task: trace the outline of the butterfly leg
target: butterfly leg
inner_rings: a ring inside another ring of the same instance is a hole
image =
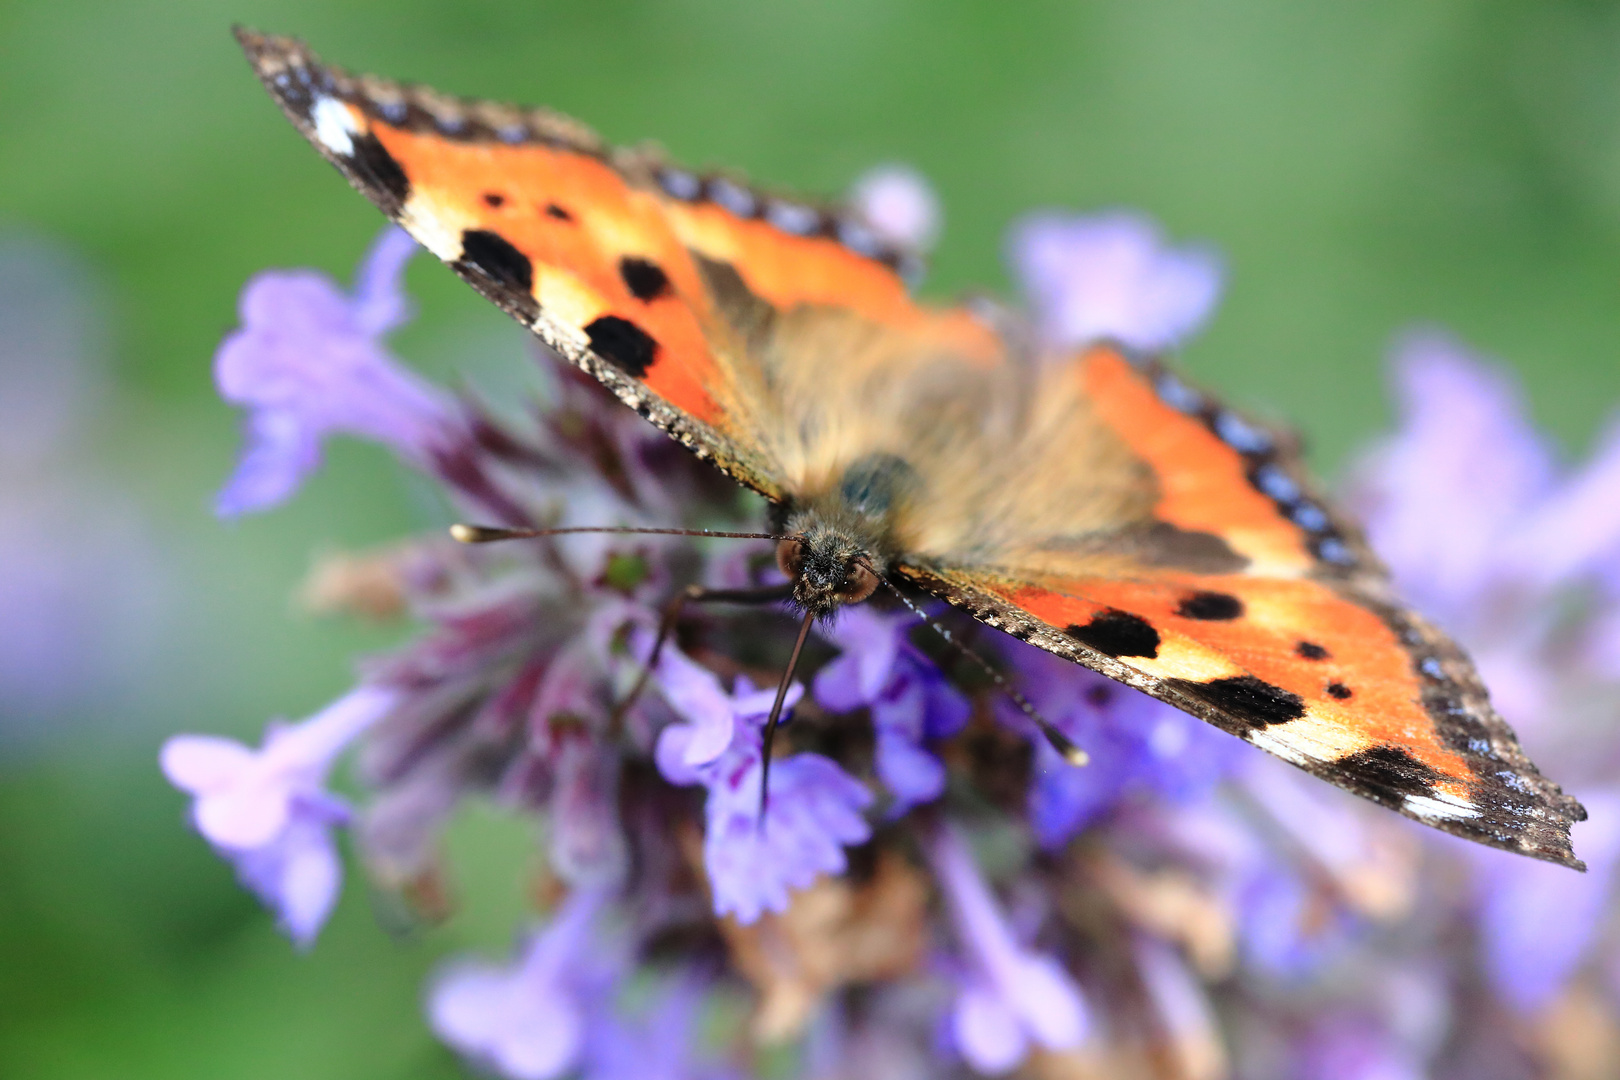
[[[679,591],[667,604],[662,615],[653,647],[634,684],[624,699],[615,706],[609,719],[609,730],[615,733],[619,730],[624,716],[644,691],[657,665],[663,649],[688,604],[706,602],[748,604],[761,604],[789,599],[791,595],[791,584],[738,589],[712,589],[693,584]]]

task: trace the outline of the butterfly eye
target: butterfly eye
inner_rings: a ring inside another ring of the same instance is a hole
[[[844,586],[839,591],[839,597],[848,603],[859,603],[870,597],[879,585],[879,578],[871,566],[865,562],[859,560],[851,564]]]
[[[781,572],[791,579],[797,580],[801,572],[803,560],[803,541],[796,537],[786,537],[779,542],[776,551],[776,559]]]

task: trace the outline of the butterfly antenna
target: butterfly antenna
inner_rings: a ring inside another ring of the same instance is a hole
[[[814,620],[814,612],[807,612],[801,627],[764,728],[762,744],[762,768],[758,824],[760,831],[764,829],[773,741],[780,719],[788,691]]]
[[[569,534],[592,533],[643,534],[749,539],[783,540],[784,536],[774,534],[695,529],[616,526],[536,528],[510,528],[474,525],[458,523],[450,526],[449,533],[457,541],[468,544],[479,544],[506,540],[535,538]]]
[[[1068,764],[1082,766],[1089,762],[1089,754],[1075,743],[1048,720],[992,665],[969,647],[956,639],[949,629],[936,620],[904,594],[896,585],[883,576],[877,575],[879,581],[907,607],[921,618],[953,649],[970,659],[988,675],[996,685],[1038,728],[1051,746]]]

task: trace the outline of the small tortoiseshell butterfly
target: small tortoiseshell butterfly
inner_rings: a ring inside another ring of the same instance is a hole
[[[325,67],[298,41],[238,31],[258,76],[295,126],[369,199],[474,287],[681,444],[771,501],[797,603],[812,615],[862,600],[888,577],[921,588],[1005,632],[1190,712],[1339,786],[1461,837],[1577,867],[1568,829],[1585,811],[1538,772],[1490,703],[1470,661],[1448,637],[1399,604],[1360,535],[1315,493],[1292,443],[1185,383],[1158,361],[1103,347],[1034,364],[1017,342],[963,308],[934,308],[912,300],[900,271],[904,259],[854,218],[674,166],[650,151],[608,148],[583,126],[549,112],[463,99]]]

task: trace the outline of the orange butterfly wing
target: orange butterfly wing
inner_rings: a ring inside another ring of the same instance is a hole
[[[858,221],[762,194],[724,177],[693,175],[643,152],[612,151],[578,124],[547,112],[458,99],[325,67],[298,41],[238,32],[258,75],[294,124],[361,192],[490,299],[688,448],[777,503],[794,503],[808,474],[766,437],[809,403],[765,400],[770,379],[832,390],[816,371],[764,371],[749,324],[774,319],[779,342],[815,326],[848,324],[839,345],[878,344],[838,353],[847,396],[816,403],[845,412],[905,364],[918,375],[933,356],[956,356],[981,378],[1013,377],[1006,345],[967,311],[929,309],[910,300],[900,271],[904,255],[882,247]],[[1574,865],[1567,828],[1585,812],[1536,771],[1490,706],[1468,660],[1448,639],[1397,605],[1359,538],[1310,494],[1293,454],[1272,435],[1157,369],[1101,350],[1074,366],[1078,394],[1159,487],[1149,523],[1181,543],[1193,540],[1206,565],[1132,564],[1116,551],[1102,571],[1064,569],[1065,555],[991,564],[923,553],[901,559],[900,573],[993,626],[1166,700],[1340,785],[1456,835]],[[776,350],[772,363],[804,366],[827,360],[806,346]],[[1074,477],[1061,484],[1029,487],[1073,497]],[[894,416],[861,430],[876,437]]]
[[[781,479],[747,432],[757,381],[745,343],[731,340],[713,294],[716,272],[735,272],[750,294],[782,310],[805,304],[839,304],[878,324],[975,339],[976,350],[998,349],[992,337],[960,312],[931,312],[911,302],[899,271],[907,256],[884,245],[859,222],[802,203],[763,195],[725,177],[703,177],[662,163],[648,152],[612,152],[582,126],[549,112],[460,99],[326,67],[299,41],[238,30],[238,37],[265,86],[292,122],[368,198],[469,283],[683,444],[774,501],[785,497]]]
[[[1247,564],[1236,573],[1147,565],[1095,575],[1067,573],[1031,559],[1031,567],[922,564],[905,569],[915,580],[1001,630],[1166,700],[1330,781],[1428,824],[1473,840],[1580,867],[1569,846],[1568,826],[1586,815],[1577,803],[1540,775],[1490,704],[1469,660],[1446,636],[1393,601],[1381,569],[1355,533],[1310,492],[1294,452],[1278,436],[1218,405],[1153,363],[1133,364],[1111,351],[1097,350],[1074,366],[1102,420],[1153,468],[1161,487],[1153,518],[1188,534],[1218,538]]]

